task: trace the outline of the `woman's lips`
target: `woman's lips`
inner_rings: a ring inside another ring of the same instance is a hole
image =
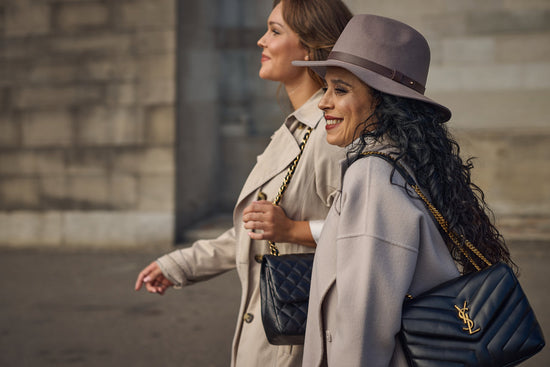
[[[264,62],[269,60],[271,59],[267,56],[263,54],[262,54],[261,58],[261,62]]]
[[[342,123],[343,119],[340,119],[333,116],[327,115],[325,115],[326,125],[325,127],[327,131],[336,127],[341,123]]]

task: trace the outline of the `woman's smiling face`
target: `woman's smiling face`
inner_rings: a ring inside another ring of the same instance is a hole
[[[329,144],[345,147],[352,143],[358,137],[360,132],[357,128],[360,124],[366,121],[374,112],[375,104],[372,97],[371,89],[353,74],[345,69],[337,67],[328,67],[325,77],[326,85],[326,91],[318,106],[323,110],[327,121],[326,128],[327,136],[327,140]]]
[[[307,74],[306,68],[294,66],[290,63],[294,60],[303,60],[309,51],[302,45],[298,36],[288,25],[283,19],[282,8],[282,3],[279,3],[272,11],[268,19],[268,27],[267,31],[258,41],[257,45],[263,49],[261,60],[262,65],[258,75],[263,79],[271,80],[286,83],[297,80]]]

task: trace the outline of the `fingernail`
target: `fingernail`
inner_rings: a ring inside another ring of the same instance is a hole
[[[145,277],[143,280],[144,283],[146,283],[150,282],[150,278],[149,277]]]

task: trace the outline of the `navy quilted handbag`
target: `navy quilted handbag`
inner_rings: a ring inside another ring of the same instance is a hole
[[[503,263],[491,264],[475,246],[449,229],[449,225],[440,213],[423,194],[414,180],[399,163],[387,154],[378,152],[366,152],[362,155],[374,155],[389,161],[405,179],[423,201],[442,229],[478,271],[461,276],[439,285],[419,295],[405,300],[402,310],[402,327],[398,335],[410,367],[510,367],[518,364],[537,353],[544,347],[545,343],[541,328],[517,279],[510,267]],[[474,257],[484,263],[484,270],[473,259]]]
[[[272,255],[264,255],[262,261],[260,282],[262,321],[267,338],[270,343],[276,345],[296,345],[303,344],[304,340],[307,316],[309,293],[314,254],[310,253],[300,253],[302,254]]]

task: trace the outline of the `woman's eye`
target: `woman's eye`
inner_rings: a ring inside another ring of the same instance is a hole
[[[347,89],[339,87],[335,87],[337,88],[334,88],[336,94],[346,94],[348,92]]]
[[[326,87],[322,87],[323,94],[324,93],[326,93],[328,89],[328,87],[324,86]]]

